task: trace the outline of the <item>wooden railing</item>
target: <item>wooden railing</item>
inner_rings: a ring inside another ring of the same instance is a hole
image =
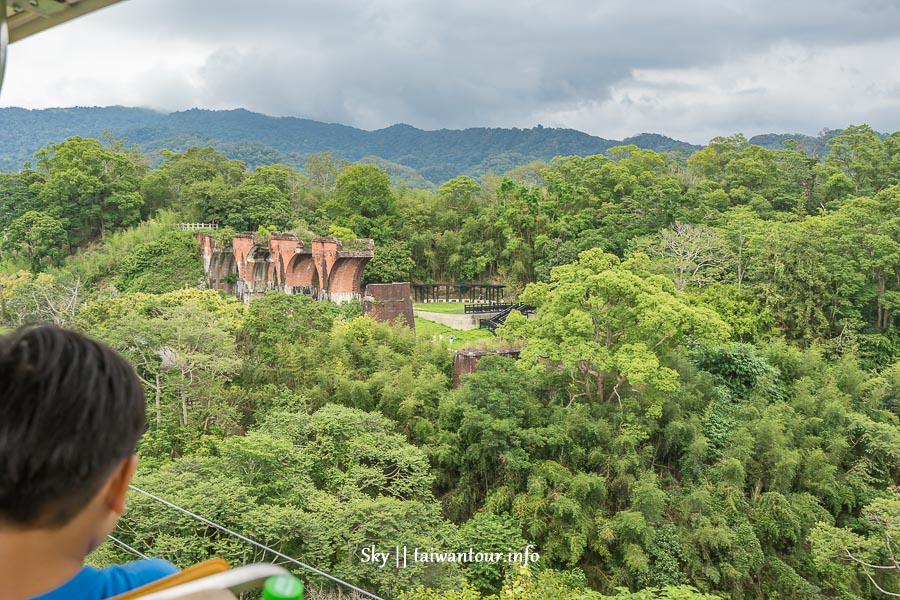
[[[499,312],[511,307],[513,305],[506,303],[487,303],[483,304],[465,304],[464,309],[464,314],[474,314],[495,312]]]
[[[176,228],[187,231],[191,231],[207,229],[216,230],[219,228],[218,224],[212,223],[180,223],[175,225]]]

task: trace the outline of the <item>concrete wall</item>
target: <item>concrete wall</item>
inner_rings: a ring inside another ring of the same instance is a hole
[[[451,314],[437,313],[420,310],[414,310],[415,316],[442,324],[455,329],[465,330],[478,329],[480,319],[489,319],[499,314],[498,312],[474,314]]]

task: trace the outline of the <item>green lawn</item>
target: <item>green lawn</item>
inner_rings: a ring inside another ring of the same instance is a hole
[[[493,334],[488,331],[483,329],[463,330],[456,330],[438,323],[416,317],[415,322],[417,336],[431,339],[432,337],[436,338],[442,333],[444,337],[444,343],[448,345],[450,349],[457,350],[473,344],[478,340],[493,338]],[[450,334],[454,336],[454,341],[450,345],[449,338]]]
[[[418,303],[414,304],[414,310],[420,310],[430,312],[446,314],[463,314],[465,303],[453,302],[436,302],[432,303]]]

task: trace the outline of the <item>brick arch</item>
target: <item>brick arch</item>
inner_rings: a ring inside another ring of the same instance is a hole
[[[270,278],[276,288],[297,285],[290,282],[288,271],[290,263],[298,252],[302,252],[303,244],[294,234],[272,234],[269,241],[269,246],[270,254],[269,258],[270,266]]]
[[[239,278],[247,280],[247,261],[253,254],[255,243],[255,236],[248,233],[244,233],[235,235],[232,240],[232,251],[234,255]]]
[[[213,289],[230,290],[234,284],[226,281],[228,275],[233,274],[238,275],[238,270],[237,263],[233,253],[229,252],[218,253],[211,262],[209,273],[209,280]]]
[[[255,291],[262,291],[266,289],[271,281],[271,271],[269,262],[270,252],[268,248],[258,245],[254,245],[246,257],[246,264],[247,268],[243,279],[251,281]]]
[[[330,294],[348,294],[346,293],[358,294],[360,289],[360,284],[363,271],[369,259],[361,257],[352,257],[350,258],[339,258],[334,264],[329,275],[329,279],[327,289]]]
[[[356,270],[353,276],[354,284],[354,292],[362,292],[362,279],[365,268],[370,259],[369,258],[355,259],[356,263]]]
[[[291,259],[286,268],[284,285],[293,287],[296,286],[315,286],[320,287],[318,270],[312,255],[310,254],[297,254]]]
[[[252,281],[256,284],[261,284],[264,286],[270,282],[269,273],[269,265],[265,262],[252,263]]]

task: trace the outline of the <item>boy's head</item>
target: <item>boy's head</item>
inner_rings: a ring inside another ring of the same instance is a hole
[[[53,326],[24,327],[7,336],[0,336],[0,529],[57,529],[88,513],[97,534],[104,535],[124,509],[124,499],[135,464],[134,451],[145,426],[145,403],[143,389],[132,367],[111,349],[82,335]]]

